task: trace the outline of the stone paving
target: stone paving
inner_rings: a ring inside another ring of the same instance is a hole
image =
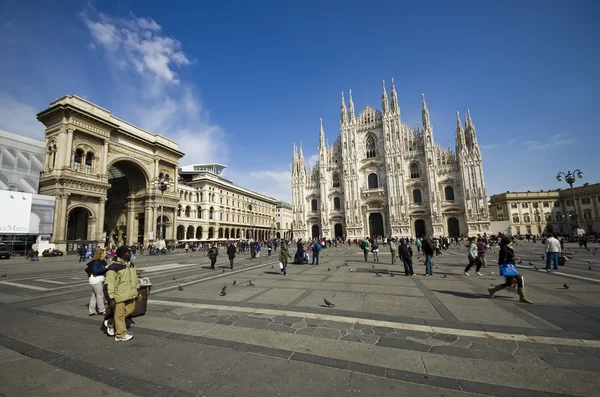
[[[364,262],[357,247],[324,249],[319,266],[290,265],[288,277],[279,273],[276,257],[252,261],[244,255],[238,256],[233,272],[219,262],[217,271],[207,269],[202,255],[177,255],[140,262],[138,268],[147,270],[154,284],[146,315],[134,319],[130,330],[137,336],[126,344],[114,343],[102,333],[99,318],[87,316],[88,285],[69,285],[63,289],[31,290],[50,277],[45,269],[19,272],[18,277],[4,279],[16,285],[0,283],[0,386],[0,393],[11,396],[48,395],[271,396],[291,393],[316,396],[391,395],[458,396],[466,395],[517,396],[597,395],[600,385],[600,287],[595,252],[570,248],[572,259],[554,275],[533,269],[543,267],[539,257],[543,246],[525,243],[517,246],[528,295],[535,305],[520,304],[514,292],[502,290],[494,300],[487,297],[487,287],[500,283],[492,252],[482,276],[464,276],[466,249],[453,247],[435,260],[434,277],[405,277],[400,265],[389,266],[390,257],[383,247],[380,263]],[[70,274],[75,264],[56,264],[62,277]],[[32,382],[25,369],[31,367],[40,380]],[[335,303],[335,307],[326,307],[323,298]],[[417,274],[422,271],[422,263],[414,263]],[[64,380],[64,388],[50,385]],[[224,285],[228,294],[219,295]]]

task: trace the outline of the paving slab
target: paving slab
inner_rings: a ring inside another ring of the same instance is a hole
[[[399,316],[420,318],[433,319],[442,319],[440,315],[429,301],[424,298],[401,297],[390,295],[371,294],[366,294],[362,310],[371,313],[378,313]]]

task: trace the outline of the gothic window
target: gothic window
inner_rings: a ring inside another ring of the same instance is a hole
[[[312,199],[311,202],[311,211],[317,211],[318,209],[318,204],[316,199]]]
[[[549,202],[548,201],[544,201],[543,203],[543,207],[546,208],[550,207],[549,206]]]
[[[84,153],[82,149],[77,149],[75,153],[74,159],[74,163],[73,167],[75,171],[80,171],[82,167],[82,160]]]
[[[368,175],[368,188],[371,189],[378,188],[378,178],[376,174],[374,173],[372,173]]]
[[[333,176],[333,188],[339,188],[340,186],[340,181],[339,174],[335,173]]]
[[[413,190],[413,203],[416,204],[421,204],[422,202],[422,193],[420,189],[417,189]]]
[[[523,202],[522,204],[522,208],[528,208],[528,203],[527,202]]]
[[[376,152],[376,143],[375,138],[371,135],[370,134],[367,138],[366,143],[366,156],[367,158],[371,158],[376,157],[377,153]]]
[[[414,163],[410,166],[410,178],[413,179],[420,178],[420,172],[418,164]]]
[[[340,210],[341,206],[341,202],[339,197],[335,197],[333,201],[334,206],[334,210]]]
[[[455,200],[455,196],[453,187],[451,186],[446,186],[444,190],[445,196],[446,201],[453,201]]]
[[[516,203],[511,203],[511,208],[518,208],[518,204]]]
[[[532,204],[533,208],[538,208],[539,204],[538,202],[533,202]]]
[[[210,207],[209,212],[209,218],[211,221],[214,217],[214,208],[212,207]]]
[[[48,168],[50,169],[54,169],[56,161],[56,153],[57,151],[56,144],[54,141],[49,144],[48,149]]]

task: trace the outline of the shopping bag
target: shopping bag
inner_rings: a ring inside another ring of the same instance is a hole
[[[499,264],[500,275],[504,277],[512,277],[520,275],[517,269],[514,264],[501,264],[500,266]]]
[[[279,262],[280,271],[281,270],[283,270],[284,266],[282,262]]]

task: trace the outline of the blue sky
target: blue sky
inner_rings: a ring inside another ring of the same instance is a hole
[[[339,135],[340,92],[351,88],[357,112],[368,104],[381,108],[381,81],[395,78],[403,120],[415,126],[420,117],[420,93],[425,93],[437,142],[454,146],[455,112],[470,109],[483,150],[487,193],[566,187],[555,180],[556,171],[582,168],[586,182],[600,182],[597,154],[600,119],[600,52],[599,1],[453,1],[406,2],[310,1],[299,2],[271,1],[170,2],[148,1],[81,2],[59,1],[0,2],[0,129],[43,139],[43,129],[34,116],[51,101],[68,93],[80,95],[141,127],[177,139],[186,155],[182,163],[216,161],[229,165],[226,176],[243,185],[289,201],[292,143],[303,141],[306,158],[316,154],[320,116],[330,143]]]

